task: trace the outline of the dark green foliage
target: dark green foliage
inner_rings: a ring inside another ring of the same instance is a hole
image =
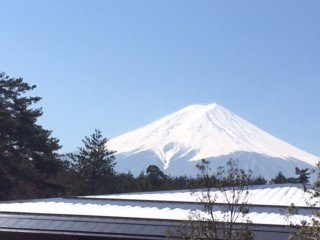
[[[299,169],[297,166],[295,169],[295,173],[299,176],[296,178],[292,177],[288,177],[284,176],[282,172],[280,171],[274,178],[270,180],[270,183],[275,184],[283,184],[287,183],[294,184],[300,183],[304,186],[309,182],[310,176],[308,176],[312,173],[310,173],[308,168],[304,169]]]
[[[155,165],[149,165],[146,171],[148,175],[148,176],[151,180],[155,180],[162,179],[165,177],[164,173]]]
[[[272,178],[270,182],[276,184],[282,184],[287,183],[287,178],[283,175],[284,174],[280,171],[273,180]]]
[[[303,169],[299,169],[297,166],[295,169],[295,173],[298,175],[297,179],[298,183],[300,183],[304,185],[308,183],[310,178],[310,176],[308,176],[312,173],[310,173],[308,168]]]
[[[75,154],[69,154],[69,156],[73,161],[73,167],[75,171],[79,177],[78,181],[81,183],[81,188],[83,189],[82,194],[97,194],[101,193],[112,192],[112,184],[114,180],[115,172],[114,168],[115,166],[115,151],[108,150],[106,146],[108,139],[103,137],[99,130],[95,130],[95,131],[90,137],[86,137],[82,141],[85,147],[78,147],[79,153]]]
[[[281,171],[275,176],[276,177],[272,179],[271,178],[270,183],[275,184],[282,184],[289,183],[294,184],[298,183],[298,182],[297,178],[291,177],[288,178],[284,176],[282,172]]]
[[[161,182],[165,177],[164,173],[155,165],[150,165],[147,169],[147,173],[148,179],[150,183],[152,188],[159,188],[161,184]]]
[[[38,118],[43,114],[41,108],[34,108],[34,105],[38,103],[41,99],[40,97],[34,97],[29,95],[31,91],[37,86],[31,86],[25,82],[20,78],[11,78],[3,73],[0,73],[0,189],[0,198],[5,199],[28,198],[44,196],[59,195],[63,189],[57,182],[57,174],[63,168],[62,163],[58,156],[57,151],[60,147],[58,139],[51,137],[51,131],[45,129],[37,123]]]
[[[250,185],[262,185],[267,184],[267,180],[262,176],[258,176],[257,178],[253,178],[252,183],[251,181]]]
[[[126,173],[118,174],[114,177],[116,179],[114,191],[118,193],[125,192],[135,192],[148,191],[171,190],[184,189],[188,189],[189,183],[191,179],[184,176],[174,177],[168,176],[162,173],[164,177],[154,178],[154,174],[146,174],[142,172],[135,178],[131,173],[124,174]]]
[[[115,177],[115,182],[113,192],[119,193],[132,192],[141,191],[141,189],[139,189],[136,179],[131,173],[126,173],[128,174],[120,173],[122,174],[117,174]]]
[[[183,189],[192,189],[203,186],[204,180],[202,177],[192,178],[185,176],[174,177],[164,174],[158,167],[154,165],[150,165],[146,170],[147,174],[141,172],[136,178],[130,173],[124,174],[126,173],[116,174],[115,179],[114,188],[112,192],[118,192],[116,193],[127,192],[152,191],[174,190]],[[214,176],[210,176],[207,180],[210,186],[214,187],[218,184],[222,184],[228,187],[231,183],[226,179],[218,179]],[[262,185],[268,182],[262,177],[260,176],[256,178],[253,177],[248,180],[248,185]]]

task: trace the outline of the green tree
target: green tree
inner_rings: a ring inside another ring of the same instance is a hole
[[[307,171],[309,169],[304,169],[297,171],[301,177],[302,180],[300,180],[304,187],[304,190],[310,198],[306,200],[309,208],[313,210],[313,214],[309,218],[309,220],[304,220],[300,222],[302,223],[296,224],[290,224],[299,230],[290,235],[289,240],[316,240],[320,239],[320,213],[319,209],[320,201],[320,161],[315,170],[316,178],[313,184],[307,188],[305,181],[309,179]],[[293,205],[289,209],[288,213],[288,218],[290,221],[290,217],[294,217],[298,213],[300,209]]]
[[[284,176],[282,172],[281,171],[274,177],[276,178],[271,179],[270,182],[272,184],[282,184],[289,183],[294,184],[298,183],[298,179],[294,177],[288,177]]]
[[[56,195],[63,191],[63,187],[57,184],[57,173],[61,170],[62,165],[56,150],[60,150],[59,140],[51,136],[52,132],[43,128],[38,122],[39,117],[41,117],[43,113],[41,108],[36,108],[35,105],[42,99],[39,97],[30,96],[30,92],[37,87],[34,85],[30,85],[22,80],[24,78],[11,78],[4,73],[0,73],[0,189],[0,199],[6,199],[27,198]]]
[[[189,220],[183,224],[175,231],[169,231],[169,238],[194,240],[198,239],[217,240],[253,240],[254,238],[251,228],[251,224],[250,220],[247,216],[250,210],[249,199],[249,194],[248,190],[253,180],[251,172],[246,172],[238,167],[238,162],[230,159],[227,163],[225,167],[219,167],[216,172],[212,172],[209,166],[209,162],[204,160],[196,167],[201,171],[196,185],[193,186],[192,193],[197,195],[202,205],[202,212],[196,211],[190,213]],[[222,214],[217,214],[217,199],[221,199],[224,204],[219,204],[221,209],[218,210]]]
[[[310,176],[308,176],[312,173],[309,172],[309,168],[301,169],[297,167],[296,166],[295,171],[296,175],[298,175],[297,180],[297,182],[302,184],[304,185],[308,183],[310,178]]]
[[[108,139],[103,137],[99,130],[95,130],[95,131],[90,137],[86,137],[82,140],[84,147],[78,148],[79,153],[73,154],[67,154],[73,161],[73,165],[75,170],[78,174],[80,178],[79,180],[81,191],[81,193],[88,193],[93,194],[111,192],[113,191],[111,181],[114,180],[115,170],[114,171],[115,163],[115,151],[109,150],[106,146]]]
[[[278,173],[274,179],[270,179],[272,180],[269,182],[276,184],[282,184],[287,183],[287,179],[283,174],[281,171],[279,172]]]
[[[149,165],[146,171],[147,173],[148,179],[151,186],[150,187],[151,189],[149,190],[159,190],[161,183],[165,178],[165,174],[155,165]]]
[[[128,173],[124,173],[116,174],[115,179],[115,193],[136,192],[139,190],[137,184],[137,178],[135,178],[130,172]]]

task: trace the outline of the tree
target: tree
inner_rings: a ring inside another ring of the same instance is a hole
[[[151,186],[150,186],[152,190],[158,190],[160,186],[161,182],[165,177],[165,174],[155,165],[149,165],[146,171],[147,173],[148,179]]]
[[[39,117],[43,114],[42,109],[33,107],[42,99],[39,97],[30,96],[30,92],[37,87],[34,85],[30,85],[22,80],[24,78],[11,78],[4,73],[0,73],[0,189],[0,199],[7,199],[26,198],[55,195],[61,193],[63,190],[62,186],[56,184],[57,174],[61,169],[62,165],[57,152],[60,149],[59,140],[51,136],[52,132],[43,128],[38,122]]]
[[[88,193],[92,194],[101,193],[107,191],[112,191],[111,182],[115,174],[115,151],[108,150],[106,146],[108,139],[103,137],[99,130],[95,130],[95,131],[90,137],[86,137],[82,141],[85,147],[78,147],[79,153],[73,154],[67,154],[74,162],[74,168],[80,177],[81,187],[83,189],[82,193]]]
[[[284,176],[282,172],[281,171],[275,176],[276,177],[272,179],[271,178],[270,183],[275,184],[281,184],[290,183],[294,184],[298,183],[298,179],[293,177],[288,177]]]
[[[283,174],[281,171],[279,172],[278,173],[274,179],[270,179],[272,180],[269,182],[276,184],[282,184],[287,183],[287,179]]]
[[[295,169],[295,173],[299,176],[297,178],[297,182],[303,184],[304,186],[309,182],[310,176],[308,176],[312,173],[309,172],[309,168],[301,169],[300,170],[297,166]]]
[[[124,173],[116,174],[115,183],[116,193],[135,192],[136,192],[139,190],[137,184],[137,178],[134,177],[132,173],[128,172],[130,173]]]
[[[316,174],[316,179],[311,187],[307,188],[304,181],[309,180],[307,170],[309,169],[305,169],[299,170],[301,169],[296,168],[296,172],[300,175],[300,180],[304,187],[304,191],[309,195],[310,199],[308,199],[307,203],[310,208],[314,210],[313,215],[310,216],[309,220],[302,220],[300,224],[290,224],[299,230],[290,235],[290,240],[313,240],[320,239],[320,212],[319,208],[320,200],[320,162],[318,162],[315,172]],[[299,212],[299,208],[293,205],[289,209],[288,214],[289,220],[293,216]]]
[[[231,159],[227,163],[226,167],[219,167],[214,174],[210,168],[208,161],[204,160],[196,166],[200,171],[200,181],[196,181],[201,184],[194,186],[192,190],[192,194],[198,194],[202,207],[202,212],[191,212],[189,218],[177,231],[169,231],[169,238],[188,239],[233,240],[253,240],[253,234],[250,227],[250,220],[247,216],[249,212],[249,185],[253,182],[251,172],[246,172],[238,167],[238,163]],[[219,208],[217,202],[219,198]],[[220,201],[224,202],[222,205]],[[218,213],[220,210],[221,214]]]

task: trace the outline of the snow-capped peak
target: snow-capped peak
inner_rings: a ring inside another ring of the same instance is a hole
[[[150,164],[155,160],[150,159],[155,157],[163,163],[163,168],[168,169],[175,160],[194,161],[206,158],[215,158],[232,154],[238,152],[254,153],[273,158],[279,158],[285,160],[292,159],[299,160],[311,165],[315,165],[318,160],[318,158],[268,134],[218,104],[207,104],[191,105],[139,129],[130,132],[110,140],[108,147],[118,151],[120,167],[123,159],[131,166],[149,164],[140,162],[150,160]],[[134,156],[130,161],[130,156]],[[140,160],[136,158],[140,155]],[[170,174],[179,175],[174,173]]]

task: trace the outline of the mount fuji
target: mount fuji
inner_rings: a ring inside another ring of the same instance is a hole
[[[117,151],[116,157],[117,161],[116,168],[117,172],[130,172],[134,175],[138,175],[147,168],[151,164],[156,165],[167,174],[174,176],[179,176],[184,175],[191,176],[195,176],[198,172],[195,166],[200,160],[205,158],[210,161],[212,170],[219,166],[223,166],[230,158],[239,160],[239,167],[247,170],[251,169],[255,176],[263,176],[267,179],[273,178],[280,170],[287,176],[294,176],[294,167],[307,168],[313,168],[319,160],[319,158],[295,147],[271,135],[251,124],[245,120],[219,105],[214,103],[206,105],[191,105],[163,118],[141,128],[112,139],[108,142],[108,148]]]

